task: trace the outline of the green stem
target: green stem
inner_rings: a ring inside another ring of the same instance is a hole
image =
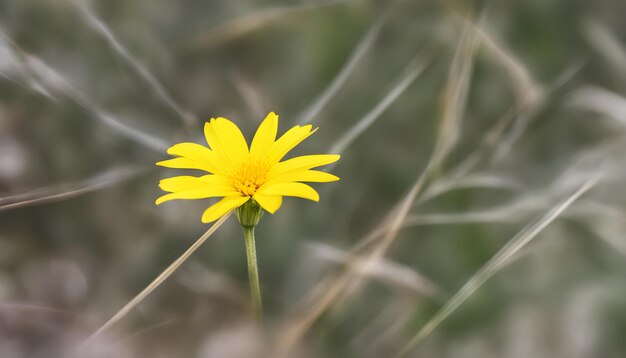
[[[258,268],[256,256],[255,242],[254,231],[254,227],[243,227],[244,235],[244,239],[246,247],[249,281],[251,289],[254,311],[258,318],[260,318],[262,314],[262,306],[260,286],[259,283]]]

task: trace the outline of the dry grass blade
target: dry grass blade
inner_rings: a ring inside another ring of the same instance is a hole
[[[480,145],[473,151],[458,165],[450,171],[446,178],[439,178],[439,181],[444,181],[452,184],[449,188],[454,188],[453,183],[464,180],[473,168],[486,158],[494,157],[494,160],[502,160],[512,147],[525,127],[530,115],[538,108],[529,100],[524,103],[511,105],[508,109],[486,133]],[[575,76],[584,66],[584,62],[579,62],[565,70],[547,87],[546,96],[551,94],[563,86]],[[435,185],[431,185],[425,192],[423,196],[429,198],[439,194],[431,192],[437,189]],[[507,129],[512,128],[510,132],[507,136]]]
[[[26,79],[30,87],[42,95],[54,101],[58,100],[54,93],[59,93],[65,96],[90,113],[104,124],[121,134],[138,143],[150,149],[160,153],[164,152],[168,148],[167,141],[150,134],[146,131],[137,129],[125,123],[126,121],[112,114],[106,112],[98,106],[82,92],[71,84],[63,75],[48,65],[41,59],[24,51],[2,31],[0,29],[0,36],[4,37],[12,46],[13,53],[22,74]]]
[[[123,307],[112,317],[92,334],[78,349],[85,347],[105,331],[108,329],[125,316],[144,299],[157,288],[183,264],[228,218],[232,215],[232,210],[217,221],[197,240],[179,257],[167,268],[160,274],[146,287]]]
[[[439,289],[432,281],[410,268],[392,261],[382,259],[370,268],[370,271],[362,272],[360,274],[372,277],[383,283],[399,287],[412,292],[418,295],[433,297],[438,294]],[[316,242],[309,242],[305,244],[306,249],[314,255],[327,262],[331,262],[337,264],[345,264],[354,258],[349,254],[331,246]],[[357,262],[355,266],[359,266]]]
[[[623,42],[619,39],[603,24],[594,20],[589,20],[584,23],[583,32],[588,43],[607,59],[607,60],[622,77],[626,76],[626,50],[623,46]]]
[[[154,331],[159,329],[179,322],[179,319],[173,318],[152,325],[148,327],[143,328],[135,332],[130,333],[122,339],[115,343],[118,344],[123,344],[135,340],[148,333],[152,333]]]
[[[100,108],[82,92],[69,83],[63,76],[40,59],[34,56],[28,54],[24,54],[26,67],[30,70],[34,77],[39,79],[44,86],[51,92],[58,91],[72,100],[81,107],[92,114],[104,124],[121,134],[148,148],[160,153],[166,150],[168,146],[165,141],[149,134],[145,131],[139,130],[130,126],[123,120],[112,114],[106,112]]]
[[[440,195],[454,190],[465,189],[474,189],[478,188],[500,190],[518,191],[523,188],[522,183],[512,179],[500,176],[487,174],[469,174],[457,180],[441,179],[431,184],[427,191],[416,201],[416,205],[424,203]]]
[[[11,311],[33,311],[42,313],[47,314],[57,315],[71,317],[77,317],[76,313],[66,310],[51,307],[43,306],[38,304],[19,302],[0,302],[0,310]]]
[[[340,154],[357,138],[367,130],[384,112],[415,80],[427,67],[430,62],[430,57],[424,58],[418,55],[416,59],[412,61],[405,73],[399,78],[401,78],[375,107],[355,124],[354,126],[335,142],[335,144],[331,147],[330,152]]]
[[[365,54],[372,46],[381,29],[384,18],[374,23],[358,44],[344,66],[328,86],[318,97],[318,98],[297,116],[299,119],[298,124],[301,125],[308,123],[313,123],[318,114],[324,109],[327,104],[343,86],[354,71]]]
[[[485,49],[490,55],[488,58],[492,59],[504,67],[512,81],[516,94],[518,105],[524,105],[531,104],[532,107],[537,104],[543,96],[543,89],[535,81],[527,69],[520,60],[515,57],[512,52],[508,49],[499,41],[498,41],[493,33],[488,32],[483,28],[473,28],[480,36]]]
[[[621,211],[620,209],[598,202],[587,200],[588,201],[581,202],[579,206],[577,206],[576,210],[571,210],[581,219],[585,218],[603,216],[618,222],[626,222],[626,214]],[[589,225],[592,227],[594,225]],[[624,244],[626,245],[626,241]]]
[[[0,48],[3,59],[2,77],[6,78],[20,87],[25,89],[31,93],[36,93],[49,99],[56,102],[57,98],[45,88],[41,82],[31,74],[25,63],[24,56],[21,54],[22,52],[15,42],[0,28]],[[25,85],[20,84],[16,76],[26,81]],[[13,77],[10,73],[17,73]]]
[[[405,346],[397,357],[405,356],[413,349],[466,300],[488,280],[507,264],[511,262],[515,255],[557,218],[581,196],[595,185],[598,181],[598,177],[593,177],[585,182],[581,187],[572,194],[541,217],[524,228],[514,237],[485,264],[477,273],[473,275],[459,291],[435,314]]]
[[[0,197],[0,211],[39,205],[66,200],[81,195],[99,190],[129,179],[145,171],[138,169],[120,168],[110,170],[79,182],[39,188],[28,192]]]
[[[12,48],[12,43],[0,29],[0,77],[9,81],[30,93],[34,95],[38,91],[19,82],[19,77],[25,77],[27,75],[16,56],[15,52]],[[46,93],[38,92],[46,97]]]
[[[266,114],[266,105],[269,101],[265,98],[263,89],[258,86],[258,85],[248,78],[240,71],[233,71],[230,76],[235,87],[250,111],[253,117],[263,119]]]
[[[514,216],[508,215],[512,210],[506,210],[490,209],[490,210],[459,213],[448,213],[417,215],[409,216],[403,224],[403,228],[430,225],[459,225],[466,224],[489,223],[507,223],[514,222],[521,213],[516,211]]]
[[[595,87],[585,87],[575,91],[571,96],[569,102],[570,105],[576,108],[589,110],[606,116],[613,119],[622,125],[626,125],[626,98],[619,95],[606,89]]]
[[[272,24],[279,23],[279,19],[296,16],[314,10],[324,7],[339,4],[348,0],[335,0],[326,2],[319,4],[310,4],[286,6],[281,6],[260,10],[225,23],[200,35],[193,40],[192,45],[198,48],[210,48],[236,39],[260,29],[267,25]]]
[[[186,270],[177,276],[177,281],[191,291],[204,295],[219,297],[231,302],[235,302],[244,306],[248,299],[247,294],[238,281],[222,273],[209,270],[203,265],[197,262],[190,262]]]
[[[580,178],[586,178],[597,169],[584,169],[584,164],[590,162],[599,163],[609,156],[610,145],[604,145],[598,149],[581,153],[571,166],[547,186],[538,191],[526,191],[507,203],[483,209],[458,213],[441,213],[415,214],[407,217],[403,224],[403,228],[407,228],[428,225],[459,225],[463,224],[492,223],[507,224],[519,222],[546,209],[559,197],[578,187]],[[625,217],[619,211],[605,205],[600,205],[586,200],[562,215],[574,218],[581,218],[600,215],[623,221]],[[440,181],[432,185],[420,197],[419,203],[424,202],[423,198],[431,199],[439,192],[465,187],[464,184],[481,184],[483,176],[477,176],[475,181],[470,174],[468,183],[462,180],[456,182]],[[602,176],[606,180],[622,174],[613,174],[605,169]],[[384,230],[379,230],[371,235],[370,240],[374,240],[384,234]],[[440,189],[433,191],[429,190],[436,186]],[[489,176],[483,178],[488,179],[485,184],[490,182]]]
[[[469,30],[468,26],[473,26],[468,23],[464,28],[456,50],[450,70],[448,80],[443,95],[443,113],[439,125],[435,147],[433,153],[433,161],[437,167],[444,158],[455,145],[459,135],[460,127],[459,125],[465,108],[473,63],[474,55],[479,42],[475,33]]]
[[[494,33],[480,24],[475,24],[470,16],[468,16],[469,12],[465,9],[455,5],[447,4],[446,8],[454,21],[466,27],[468,31],[475,32],[487,53],[489,59],[502,66],[509,76],[516,94],[518,105],[525,105],[529,103],[536,104],[543,98],[543,89],[533,78],[530,72],[523,64],[497,37]],[[483,14],[484,19],[486,12],[486,10]]]
[[[181,119],[185,125],[189,125],[195,122],[193,116],[190,112],[183,109],[171,96],[155,76],[149,71],[147,67],[129,52],[116,38],[112,32],[105,23],[98,18],[88,6],[85,2],[79,0],[75,0],[71,2],[79,8],[87,24],[105,39],[111,48],[135,70],[152,88],[160,99],[172,109]]]
[[[124,123],[125,120],[113,114],[105,112],[83,96],[78,97],[74,96],[73,99],[78,103],[86,110],[90,112],[103,123],[121,134],[137,143],[141,144],[145,147],[159,153],[165,152],[169,146],[168,142],[162,139],[147,133],[147,132],[134,128]]]

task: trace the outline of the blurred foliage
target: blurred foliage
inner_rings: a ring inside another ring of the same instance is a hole
[[[0,0],[0,356],[4,358],[39,357],[264,357],[302,315],[320,304],[309,295],[349,267],[350,253],[379,228],[427,167],[439,134],[457,131],[458,139],[426,181],[392,246],[384,252],[384,263],[356,275],[348,288],[317,316],[297,344],[297,357],[388,357],[398,353],[468,280],[526,224],[572,194],[589,175],[602,174],[604,178],[445,320],[409,356],[424,357],[622,357],[626,352],[624,233],[624,125],[626,121],[626,3],[620,0],[490,1],[228,1],[162,0],[112,1]],[[321,129],[293,155],[324,151],[358,128],[358,124],[421,63],[424,71],[342,152],[342,160],[332,170],[342,181],[320,189],[319,205],[288,198],[279,213],[265,216],[256,232],[266,316],[262,325],[251,321],[244,248],[240,229],[232,218],[174,275],[112,329],[89,352],[76,353],[75,348],[174,260],[207,229],[199,220],[207,202],[173,202],[156,208],[157,180],[170,174],[152,165],[165,156],[165,147],[183,139],[203,143],[201,126],[209,117],[224,116],[238,123],[248,138],[269,110],[278,112],[281,132],[304,120]],[[458,58],[471,62],[466,103],[460,106],[459,124],[449,132],[441,129],[445,114],[457,103],[448,96]],[[313,118],[299,118],[323,93],[331,94]],[[470,32],[478,38],[475,53],[457,55]],[[349,74],[336,92],[328,89],[347,65]],[[502,123],[502,134],[492,146],[490,133]],[[464,171],[458,171],[468,158],[479,158]]]

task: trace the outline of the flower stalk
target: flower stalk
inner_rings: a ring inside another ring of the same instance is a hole
[[[259,281],[258,267],[256,255],[255,240],[254,229],[259,222],[263,214],[263,208],[253,199],[251,199],[240,207],[236,209],[235,213],[243,229],[247,258],[248,274],[252,297],[252,301],[254,312],[259,319],[262,314],[262,308],[261,293]]]
[[[256,317],[260,318],[262,314],[262,309],[261,292],[259,282],[258,268],[256,256],[254,227],[243,227],[245,245],[246,247],[249,282],[251,290],[253,307]]]

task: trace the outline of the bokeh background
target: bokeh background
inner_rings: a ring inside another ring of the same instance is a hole
[[[620,0],[396,1],[111,0],[107,1],[0,0],[0,356],[4,358],[41,357],[438,357],[626,357],[626,206],[624,186],[626,182],[626,3]],[[311,123],[321,128],[294,153],[342,153],[342,160],[331,169],[342,181],[319,186],[320,204],[289,198],[275,215],[265,215],[256,233],[265,311],[263,322],[256,322],[251,315],[242,231],[233,217],[221,227],[181,268],[122,319],[87,344],[81,344],[208,229],[199,218],[208,201],[177,201],[155,207],[158,180],[174,173],[154,166],[170,145],[182,141],[203,142],[201,127],[208,118],[222,115],[238,123],[248,138],[269,110],[280,114],[280,132],[298,123]]]

